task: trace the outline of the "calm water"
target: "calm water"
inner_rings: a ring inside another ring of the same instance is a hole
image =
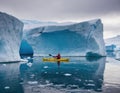
[[[0,66],[0,93],[120,93],[120,78],[119,74],[120,70],[120,61],[115,60],[111,58],[103,58],[97,59],[81,57],[69,57],[70,61],[71,62],[61,62],[59,67],[57,63],[58,62],[42,62],[42,57],[34,57],[33,59],[29,59],[29,61],[25,63],[26,62],[12,63],[1,63]]]

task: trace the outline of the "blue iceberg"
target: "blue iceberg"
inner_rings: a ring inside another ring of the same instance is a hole
[[[61,53],[61,55],[66,56],[86,56],[87,53],[92,52],[90,53],[95,53],[102,56],[105,56],[105,46],[103,38],[103,24],[102,24],[100,19],[95,19],[97,20],[85,21],[87,22],[78,23],[70,25],[60,26],[46,26],[32,29],[28,31],[26,31],[25,36],[25,38],[29,43],[32,47],[34,51],[34,55],[37,56],[47,56],[48,54],[52,54],[54,55],[58,53]]]

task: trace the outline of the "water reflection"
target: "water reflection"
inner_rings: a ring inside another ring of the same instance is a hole
[[[90,89],[98,92],[102,91],[103,77],[105,66],[105,58],[103,58],[92,60],[92,61],[83,57],[70,57],[70,62],[60,63],[61,64],[59,68],[58,69],[57,63],[45,62],[41,62],[42,58],[34,58],[33,62],[25,63],[20,65],[20,72],[21,78],[23,81],[23,86],[25,93],[28,93],[29,90],[29,93],[37,93],[33,91],[37,91],[43,93],[50,91],[52,91],[54,87],[54,89],[53,93],[64,93],[63,90],[65,91],[72,90],[81,89],[86,90]],[[27,64],[31,64],[31,66],[29,65]]]
[[[89,93],[88,89],[91,90],[97,91],[98,92],[102,91],[103,80],[103,76],[105,67],[105,58],[96,59],[91,61],[86,58],[82,57],[70,57],[70,62],[61,62],[59,68],[56,62],[42,62],[42,58],[41,57],[37,57],[32,59],[28,57],[29,62],[25,63],[11,63],[5,64],[7,63],[1,64],[0,65],[0,93],[80,93],[82,92]]]
[[[21,83],[20,85],[21,81],[19,75],[20,75],[19,70],[19,63],[9,63],[5,64],[7,63],[3,63],[1,64],[0,65],[0,93],[23,93],[23,89]]]

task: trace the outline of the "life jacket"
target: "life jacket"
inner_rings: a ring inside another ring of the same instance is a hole
[[[62,58],[61,57],[59,53],[56,57],[58,59]]]

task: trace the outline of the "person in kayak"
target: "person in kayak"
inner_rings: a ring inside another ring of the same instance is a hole
[[[59,52],[57,56],[55,56],[55,58],[60,59],[61,57],[60,53]]]
[[[59,52],[57,56],[55,56],[55,58],[60,59],[61,57],[60,53]],[[58,67],[60,66],[60,61],[57,61]]]
[[[57,59],[60,59],[61,57],[60,53],[59,52],[57,56],[52,56],[50,53],[49,56],[51,56]],[[57,61],[58,67],[60,66],[60,61]]]

